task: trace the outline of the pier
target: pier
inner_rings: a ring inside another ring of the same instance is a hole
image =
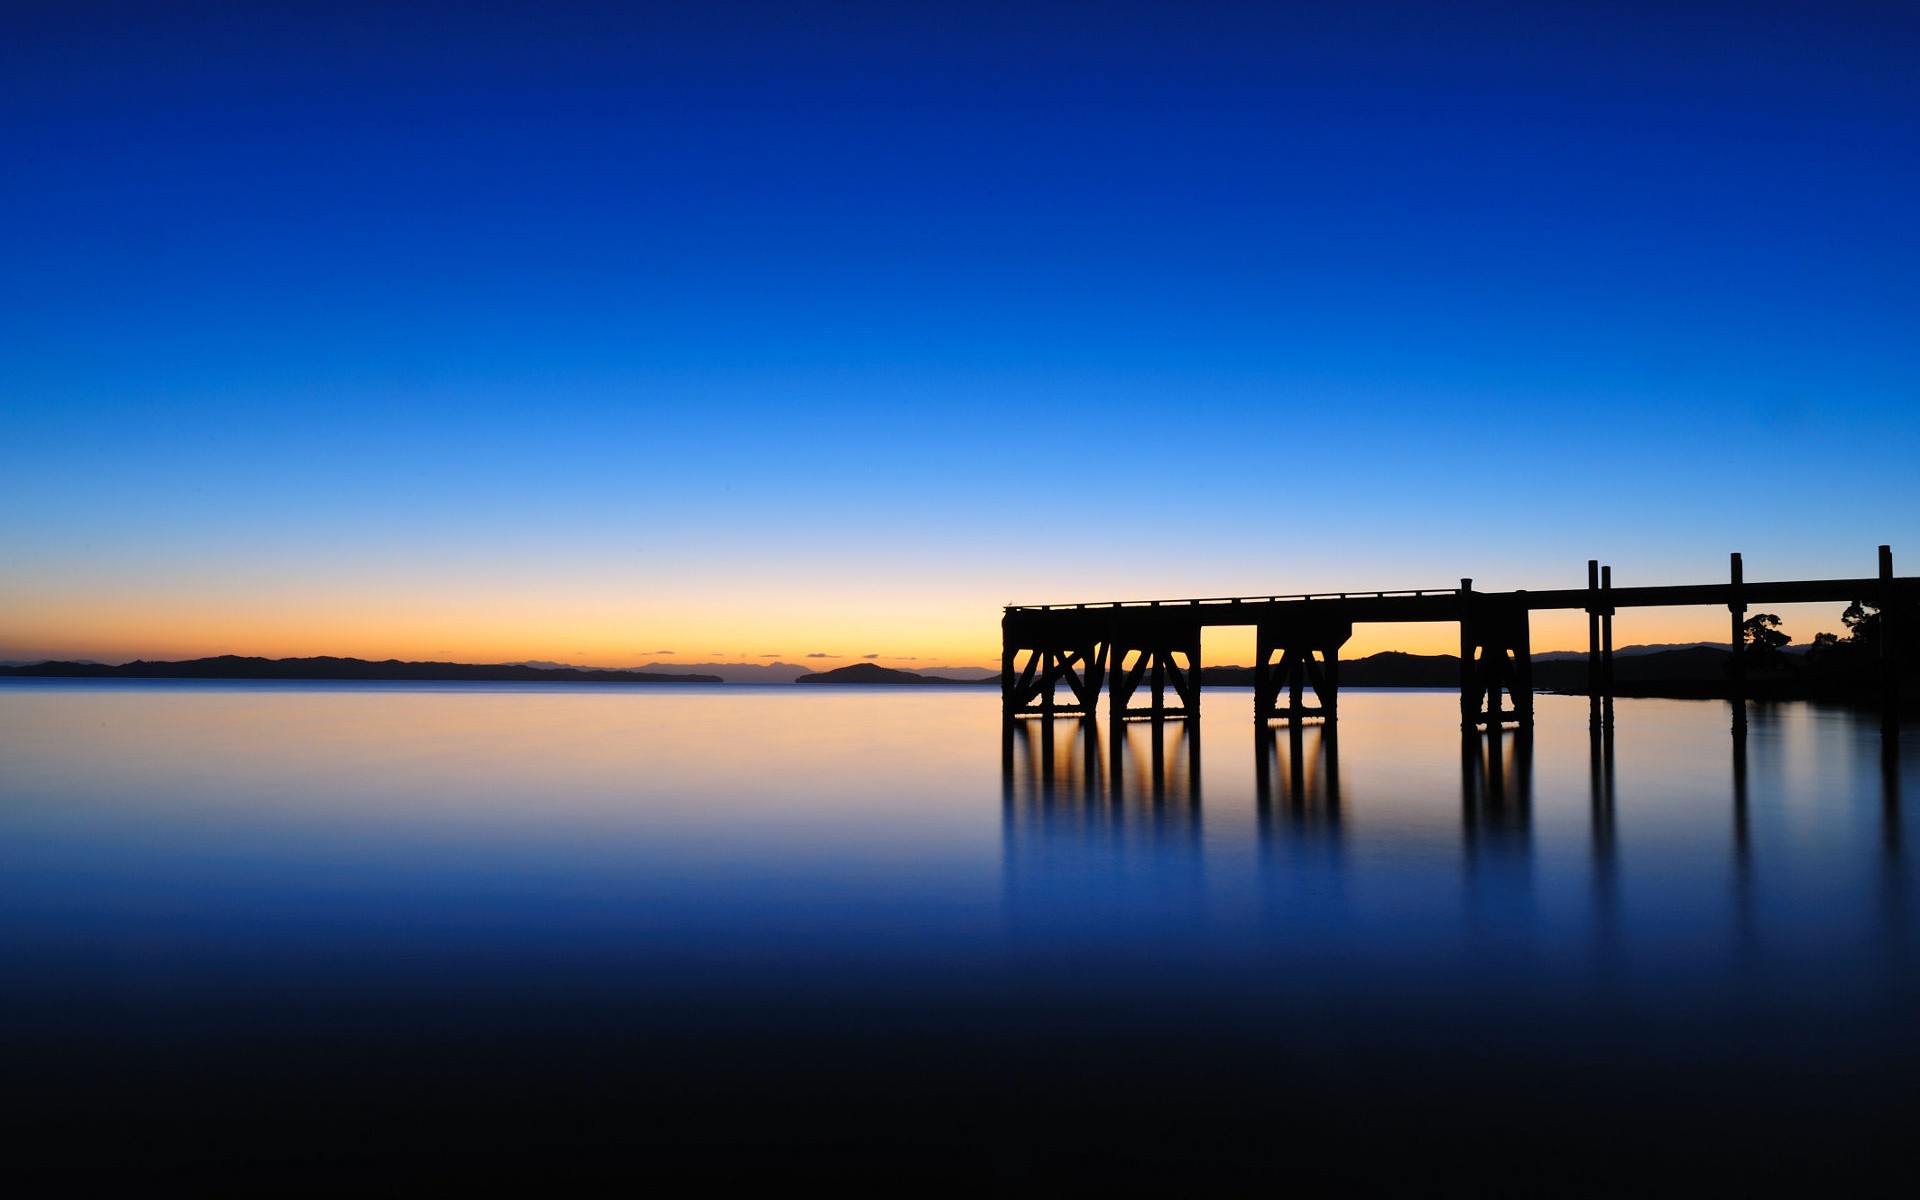
[[[1531,613],[1550,610],[1583,611],[1589,615],[1588,681],[1599,724],[1611,724],[1613,618],[1619,609],[1725,605],[1730,617],[1730,681],[1737,728],[1745,726],[1743,624],[1750,609],[1783,604],[1860,602],[1880,608],[1880,700],[1890,723],[1899,699],[1899,646],[1913,632],[1903,628],[1902,610],[1920,600],[1920,577],[1895,577],[1890,547],[1882,545],[1876,574],[1854,578],[1774,581],[1746,580],[1740,553],[1730,554],[1727,579],[1715,583],[1613,587],[1611,566],[1589,560],[1585,587],[1536,591],[1477,592],[1470,577],[1454,588],[1008,606],[1003,615],[1002,689],[1004,718],[1095,717],[1103,690],[1112,722],[1196,720],[1202,703],[1201,632],[1209,626],[1255,626],[1254,719],[1261,724],[1338,719],[1340,650],[1360,623],[1446,622],[1459,625],[1461,723],[1465,729],[1532,725],[1533,715]]]

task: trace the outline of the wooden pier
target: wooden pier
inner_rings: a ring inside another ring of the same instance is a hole
[[[1586,587],[1539,591],[1481,592],[1463,578],[1457,588],[1043,605],[1008,605],[1003,614],[1002,707],[1006,718],[1094,716],[1104,687],[1112,721],[1196,719],[1201,707],[1201,631],[1208,626],[1255,626],[1254,717],[1261,723],[1337,719],[1339,652],[1359,623],[1452,622],[1460,628],[1460,708],[1463,728],[1530,725],[1534,715],[1529,617],[1536,611],[1583,610],[1589,617],[1589,692],[1611,723],[1613,617],[1619,609],[1725,605],[1729,613],[1735,725],[1744,726],[1743,624],[1750,608],[1799,603],[1865,603],[1880,608],[1881,699],[1890,721],[1898,698],[1898,647],[1905,636],[1903,610],[1920,600],[1920,577],[1895,577],[1890,547],[1880,546],[1877,574],[1855,578],[1763,582],[1745,580],[1740,553],[1732,554],[1725,582],[1615,588],[1610,567],[1589,561]]]

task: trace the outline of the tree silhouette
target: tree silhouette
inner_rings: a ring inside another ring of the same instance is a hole
[[[1882,615],[1878,606],[1866,602],[1856,601],[1849,605],[1842,615],[1842,621],[1848,630],[1848,640],[1859,645],[1878,648]]]
[[[1895,654],[1894,671],[1907,676],[1920,674],[1920,638],[1913,631],[1920,631],[1920,602],[1897,597],[1891,615],[1874,602],[1855,601],[1846,608],[1841,619],[1848,633],[1843,636],[1825,632],[1814,637],[1808,662],[1817,676],[1832,681],[1846,681],[1847,687],[1866,687],[1882,670],[1882,642],[1891,632]]]
[[[1769,613],[1756,613],[1742,624],[1743,645],[1752,653],[1763,656],[1775,653],[1792,641],[1791,636],[1780,631],[1781,619],[1778,615]]]

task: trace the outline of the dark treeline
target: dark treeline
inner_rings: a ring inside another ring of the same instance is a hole
[[[1845,633],[1818,632],[1800,654],[1787,652],[1792,640],[1776,614],[1758,612],[1744,621],[1740,663],[1749,695],[1759,697],[1777,693],[1785,696],[1842,697],[1871,694],[1882,686],[1890,668],[1908,695],[1920,670],[1920,603],[1907,601],[1890,613],[1873,604],[1855,601],[1841,615]],[[1728,675],[1734,667],[1729,654]]]
[[[1879,695],[1886,674],[1881,645],[1892,626],[1894,668],[1905,695],[1912,696],[1920,676],[1920,604],[1905,605],[1889,617],[1876,605],[1855,601],[1842,614],[1844,633],[1820,632],[1806,646],[1789,649],[1793,641],[1777,614],[1756,613],[1744,622],[1739,664],[1742,694],[1754,699],[1865,698]],[[1734,693],[1735,649],[1707,645],[1614,656],[1613,692],[1621,696],[1726,698]],[[1386,652],[1340,663],[1341,687],[1458,687],[1459,659],[1455,656]],[[1586,657],[1537,657],[1531,665],[1535,689],[1584,695],[1590,687]],[[1208,686],[1253,686],[1253,671],[1243,667],[1204,667],[1201,680]]]

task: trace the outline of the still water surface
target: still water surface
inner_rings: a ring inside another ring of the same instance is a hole
[[[95,1169],[118,1153],[205,1170],[256,1151],[255,1171],[409,1148],[441,1164],[485,1145],[567,1143],[571,1162],[640,1144],[653,1156],[698,1151],[716,1170],[938,1156],[1001,1170],[1196,1169],[1228,1143],[1363,1177],[1525,1152],[1585,1179],[1614,1165],[1854,1171],[1904,1145],[1920,1058],[1915,888],[1903,824],[1920,772],[1913,730],[1888,753],[1872,717],[1801,705],[1756,709],[1741,753],[1721,703],[1622,700],[1611,745],[1590,739],[1584,700],[1542,696],[1535,735],[1462,738],[1450,693],[1352,691],[1337,728],[1258,738],[1244,692],[1210,692],[1202,731],[1025,724],[1004,740],[994,690],[88,683],[0,684],[0,1039],[13,1118],[49,1142],[83,1137]]]

